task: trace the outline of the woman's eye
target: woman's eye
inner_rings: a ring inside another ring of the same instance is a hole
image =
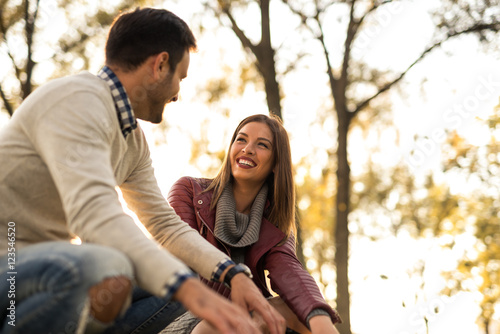
[[[264,147],[264,148],[268,148],[268,145],[264,143],[260,143],[258,144]]]

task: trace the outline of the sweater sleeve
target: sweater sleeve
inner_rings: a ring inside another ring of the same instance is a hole
[[[192,273],[184,264],[144,235],[130,217],[124,213],[115,189],[116,183],[111,163],[112,143],[116,135],[122,135],[117,128],[114,107],[108,96],[99,94],[97,89],[82,88],[74,87],[66,87],[65,94],[54,95],[39,102],[41,112],[29,122],[37,123],[30,126],[32,139],[37,151],[47,166],[53,179],[63,206],[69,231],[78,236],[85,242],[100,244],[114,248],[122,252],[131,260],[139,286],[158,296],[167,296],[170,287],[175,287],[181,278]]]
[[[180,218],[168,203],[161,193],[155,177],[147,145],[144,146],[137,168],[121,187],[124,198],[131,210],[135,212],[140,220],[148,230],[157,242],[199,274],[209,280],[218,278],[221,269],[228,264],[229,257],[214,247]]]

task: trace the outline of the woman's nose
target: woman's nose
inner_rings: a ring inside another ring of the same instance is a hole
[[[244,145],[243,151],[244,153],[249,154],[253,154],[254,152],[254,148],[253,144],[250,143],[245,146]]]

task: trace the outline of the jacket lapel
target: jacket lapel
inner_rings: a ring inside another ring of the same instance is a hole
[[[272,248],[276,246],[285,236],[285,234],[265,218],[263,218],[259,234],[259,238],[257,242],[253,245],[250,248],[246,255],[246,258],[249,264],[256,266],[260,258]]]
[[[256,267],[259,260],[264,254],[284,239],[285,234],[270,222],[264,218],[261,224],[258,241],[250,247],[246,254],[246,260],[247,264]],[[195,196],[193,198],[193,203],[196,209],[199,213],[202,221],[199,222],[200,226],[200,230],[206,227],[210,229],[210,233],[213,237],[213,232],[215,228],[215,210],[210,210],[210,205],[213,193],[213,191],[207,192],[202,192],[204,189],[196,182]]]

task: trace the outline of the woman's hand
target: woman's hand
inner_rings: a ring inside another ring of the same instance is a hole
[[[319,315],[312,317],[309,321],[309,325],[311,329],[312,334],[339,334],[339,333],[333,324],[329,316],[323,315]]]

